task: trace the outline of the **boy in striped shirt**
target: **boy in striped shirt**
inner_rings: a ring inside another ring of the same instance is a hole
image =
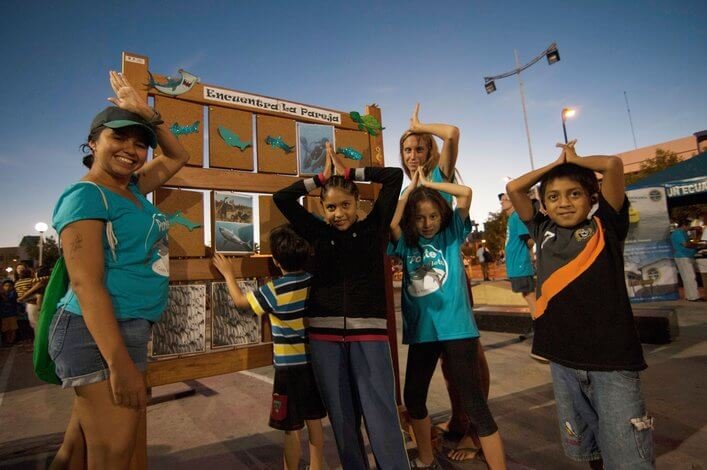
[[[300,457],[299,431],[307,424],[309,438],[310,466],[312,470],[321,469],[323,464],[323,434],[321,420],[327,415],[315,382],[310,361],[308,343],[304,321],[312,276],[303,269],[309,256],[310,248],[306,241],[298,236],[289,225],[284,225],[273,230],[270,235],[270,244],[275,265],[282,271],[283,276],[272,280],[255,291],[245,294],[237,284],[232,261],[220,254],[216,254],[213,261],[215,266],[223,275],[235,304],[239,308],[250,308],[258,315],[269,314],[272,330],[275,373],[272,404],[269,426],[285,432],[284,459],[286,469],[294,470],[298,468]]]

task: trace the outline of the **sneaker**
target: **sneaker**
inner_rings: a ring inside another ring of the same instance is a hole
[[[527,332],[519,335],[518,337],[521,342],[527,339],[532,339],[534,335],[534,331],[531,327]]]
[[[534,354],[531,351],[529,354],[531,358],[541,363],[545,364],[549,364],[549,360],[541,356]]]
[[[410,462],[411,466],[411,469],[437,470],[443,470],[436,458],[434,458],[432,462],[428,465],[424,465],[417,457]]]

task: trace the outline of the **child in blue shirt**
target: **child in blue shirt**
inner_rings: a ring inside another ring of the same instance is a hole
[[[418,447],[419,454],[412,468],[439,468],[434,458],[431,440],[431,422],[425,405],[430,382],[440,354],[446,354],[451,375],[459,387],[464,407],[477,429],[483,451],[490,468],[497,469],[506,468],[502,441],[479,384],[479,376],[475,367],[479,333],[472,315],[461,255],[461,247],[471,228],[468,216],[472,193],[470,188],[452,183],[435,183],[427,180],[419,168],[413,176],[412,182],[402,195],[391,225],[391,231],[395,243],[392,253],[402,259],[404,272],[402,295],[403,325],[403,342],[409,345],[404,392],[405,405],[410,416]],[[441,190],[457,198],[457,208],[453,211],[441,195]]]

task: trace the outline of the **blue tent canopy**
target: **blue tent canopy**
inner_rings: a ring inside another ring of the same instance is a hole
[[[666,188],[666,194],[668,198],[689,197],[693,199],[697,197],[702,200],[707,200],[707,151],[696,156],[672,166],[660,172],[651,175],[625,188],[630,190],[648,187],[662,186]]]

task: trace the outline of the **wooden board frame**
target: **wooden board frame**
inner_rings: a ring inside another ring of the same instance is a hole
[[[254,169],[253,159],[254,155],[253,128],[253,114],[251,113],[219,106],[209,106],[209,168],[223,168],[250,171]],[[243,148],[229,146],[224,140],[219,131],[220,126],[237,135],[242,143],[250,143],[250,147]]]
[[[163,213],[170,215],[178,211],[182,213],[183,217],[201,226],[190,231],[181,224],[170,224],[169,233],[170,257],[206,257],[206,248],[204,244],[204,194],[201,192],[170,188],[162,186],[154,192],[154,203]]]
[[[201,167],[203,167],[203,155],[204,121],[203,115],[204,111],[203,106],[178,100],[171,97],[161,96],[155,96],[155,109],[159,111],[167,126],[170,127],[175,124],[181,127],[196,125],[197,132],[180,135],[177,135],[177,138],[190,155],[187,165]],[[161,154],[162,150],[159,146],[155,151],[156,154]]]
[[[334,126],[335,132],[341,129],[359,132],[358,124],[351,119],[349,113],[322,107],[302,104],[201,83],[197,83],[188,91],[178,96],[163,95],[169,98],[211,107],[215,106],[245,111],[256,116],[270,116],[317,124],[326,124]],[[262,344],[238,347],[228,350],[155,361],[148,363],[147,384],[151,387],[256,368],[272,364],[272,344],[268,342]],[[220,190],[264,194],[271,194],[301,178],[279,174],[266,174],[219,169],[185,166],[165,184],[169,187],[208,190]],[[209,281],[221,278],[211,261],[211,250],[206,249],[206,257],[181,259],[170,259],[170,281],[175,282]],[[157,89],[148,89],[149,57],[127,51],[122,53],[122,72],[146,102],[149,96],[163,96]],[[236,257],[236,276],[240,278],[269,277],[279,274],[270,256],[255,255],[250,257]],[[392,273],[386,269],[386,291],[388,330],[397,386],[396,397],[400,404],[399,367],[397,357],[396,322],[393,303]],[[383,137],[380,131],[377,136],[369,136],[370,165],[375,166],[384,166]],[[378,196],[379,184],[360,184],[361,198],[372,200]],[[382,122],[380,109],[374,104],[365,106],[364,113],[373,116]],[[166,76],[153,73],[156,82],[165,82]],[[220,99],[214,100],[214,93],[220,94]],[[263,333],[264,342],[270,339],[267,335]],[[318,197],[318,190],[311,193]],[[391,268],[387,258],[386,267]]]

